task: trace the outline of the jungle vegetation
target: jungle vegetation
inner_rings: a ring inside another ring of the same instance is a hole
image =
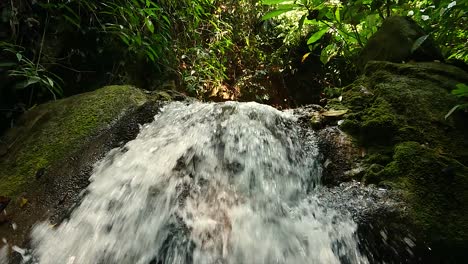
[[[320,84],[324,87],[335,87],[347,83],[338,76],[355,76],[355,65],[360,51],[385,18],[394,15],[409,16],[425,29],[428,35],[418,40],[419,46],[429,36],[441,47],[444,58],[464,64],[468,63],[467,3],[463,1],[429,0],[240,0],[102,0],[9,0],[0,2],[0,131],[13,125],[16,116],[40,103],[96,89],[107,84],[132,84],[150,91],[164,92],[167,96],[182,94],[207,100],[215,94],[224,93],[226,99],[238,99],[240,93],[250,95],[245,99],[275,104],[286,100],[280,92],[273,93],[263,80],[268,79],[280,83],[285,75],[293,75],[307,60],[320,69]],[[456,95],[466,98],[466,85],[458,88]],[[465,103],[456,108],[466,107]]]

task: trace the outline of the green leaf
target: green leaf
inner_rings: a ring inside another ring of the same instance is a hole
[[[461,105],[457,105],[455,106],[445,115],[445,119],[447,119],[452,113],[453,115],[453,112],[457,110],[460,106]]]
[[[307,18],[307,17],[306,13],[305,15],[303,15],[299,21],[299,28],[298,26],[299,31],[301,31],[303,27],[305,19]]]
[[[451,93],[459,97],[468,97],[468,85],[460,83],[456,85],[457,88],[453,90],[452,91]]]
[[[23,89],[33,84],[40,82],[41,79],[38,77],[32,77],[24,81],[20,82],[16,84],[15,88],[18,89]]]
[[[148,29],[151,33],[154,33],[154,26],[151,20],[147,17],[145,19],[145,24]]]
[[[47,82],[48,80],[48,84],[52,89],[54,86],[54,81],[50,78],[46,76]]]
[[[425,35],[420,37],[414,42],[414,43],[411,49],[411,53],[415,53],[413,52],[416,51],[424,42],[428,37],[430,35]]]
[[[311,53],[312,52],[307,52],[309,53],[304,54],[301,60],[301,63],[304,63],[307,58],[308,58]]]
[[[328,26],[327,28],[325,28],[317,32],[316,32],[308,39],[307,44],[308,45],[312,44],[321,39],[325,33],[329,30]]]
[[[284,13],[289,12],[293,10],[293,8],[287,8],[285,9],[280,9],[269,12],[262,17],[263,22],[264,21],[280,15]]]
[[[19,63],[22,59],[22,54],[20,53],[16,53],[16,56]]]
[[[0,67],[7,68],[12,67],[18,64],[14,62],[2,62],[4,63],[0,63]]]
[[[168,17],[164,15],[160,16],[163,18],[168,25],[172,24],[171,23]]]
[[[324,65],[328,63],[330,60],[331,59],[338,54],[338,50],[336,45],[334,44],[330,44],[322,50],[320,58],[321,61]]]
[[[341,22],[340,12],[340,8],[338,5],[335,12],[335,19],[339,22]]]
[[[280,4],[284,2],[292,2],[289,0],[263,0],[262,3],[264,5],[271,5]]]

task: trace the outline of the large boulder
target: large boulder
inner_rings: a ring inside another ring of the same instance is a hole
[[[61,218],[65,217],[70,207],[79,200],[79,194],[87,185],[93,164],[110,150],[134,138],[139,130],[139,124],[152,121],[158,109],[158,104],[152,101],[156,97],[132,86],[108,86],[95,91],[40,105],[26,112],[15,128],[10,130],[2,138],[0,152],[0,203],[6,207],[7,214],[0,219],[0,235],[12,245],[21,245],[27,240],[30,227],[36,222],[51,217],[51,221],[59,222]]]
[[[381,27],[369,40],[360,55],[360,59],[359,63],[362,68],[366,65],[366,63],[373,60],[380,61],[400,62],[413,60],[414,61],[423,61],[444,60],[441,52],[434,42],[415,21],[408,17],[396,16],[392,16],[385,19]]]
[[[352,135],[363,154],[362,164],[365,170],[354,176],[356,180],[400,191],[408,207],[408,221],[420,243],[427,243],[432,250],[432,258],[450,261],[459,261],[466,257],[468,248],[468,114],[462,111],[456,112],[446,119],[447,112],[458,103],[458,98],[450,93],[457,83],[468,83],[468,74],[459,68],[438,62],[404,64],[374,61],[367,64],[364,75],[351,85],[342,89],[341,99],[330,100],[328,107],[348,109],[339,128]]]

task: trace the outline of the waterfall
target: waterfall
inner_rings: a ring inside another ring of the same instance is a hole
[[[229,264],[367,263],[366,258],[360,254],[355,233],[357,226],[347,215],[322,205],[314,192],[320,183],[321,170],[317,145],[313,132],[306,136],[291,113],[281,112],[271,107],[255,103],[185,103],[175,102],[166,105],[151,123],[144,125],[136,139],[127,143],[124,147],[113,150],[94,167],[90,185],[83,194],[82,200],[69,217],[57,226],[41,223],[32,230],[32,249],[33,263],[47,264],[51,263],[70,264],[104,263],[173,264],[209,264],[224,263]]]

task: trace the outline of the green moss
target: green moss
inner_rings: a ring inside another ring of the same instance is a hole
[[[396,145],[392,162],[387,165],[380,174],[380,178],[386,178],[405,191],[406,199],[411,203],[410,217],[423,234],[429,237],[430,241],[448,241],[455,244],[461,243],[468,240],[468,206],[466,202],[468,198],[468,168],[464,166],[455,160],[440,154],[435,150],[419,143],[410,141]]]
[[[379,151],[372,153],[367,155],[365,160],[367,164],[373,164],[386,165],[390,162],[392,161],[392,157],[383,153]]]
[[[435,148],[439,148],[443,151],[451,153],[464,164],[468,164],[468,152],[463,150],[468,148],[468,141],[464,139],[463,135],[468,133],[468,123],[457,115],[446,120],[444,116],[456,103],[456,98],[450,94],[451,84],[458,83],[453,79],[468,80],[466,73],[454,67],[437,63],[400,64],[384,62],[373,62],[368,64],[366,74],[353,84],[345,88],[343,94],[343,103],[350,111],[341,127],[346,131],[355,136],[362,145],[371,146],[377,144],[394,144],[399,142],[412,140],[422,143],[427,143]]]
[[[383,144],[391,142],[396,135],[396,133],[399,129],[398,118],[394,113],[392,106],[383,98],[377,98],[367,107],[360,111],[349,114],[341,126],[342,129],[357,137],[360,142],[364,145],[368,145],[368,143],[376,144],[375,143]]]
[[[146,101],[146,97],[139,89],[129,86],[108,86],[93,92],[74,96],[39,106],[26,113],[20,126],[14,131],[10,131],[9,139],[14,143],[7,157],[0,161],[0,195],[7,196],[15,196],[22,192],[26,183],[34,181],[36,173],[40,168],[46,168],[53,163],[57,162],[80,147],[81,143],[108,125],[127,109],[142,104]]]
[[[458,82],[468,82],[468,74],[455,67],[438,63],[401,64],[385,62],[371,62],[367,65],[365,75],[351,85],[343,89],[343,104],[350,110],[340,128],[353,136],[359,144],[368,150],[364,162],[367,168],[363,174],[363,180],[368,183],[374,183],[390,186],[403,192],[406,200],[411,207],[409,213],[415,225],[430,242],[457,245],[468,240],[468,121],[460,112],[446,120],[444,116],[456,103],[456,98],[449,93]]]
[[[379,164],[373,164],[369,166],[369,167],[366,171],[363,178],[364,182],[369,184],[372,183],[378,183],[382,180],[381,177],[382,172],[384,168],[385,167]]]
[[[342,102],[338,99],[337,98],[333,98],[329,100],[328,99],[327,105],[327,109],[340,110],[347,110],[346,106],[344,106]]]
[[[367,87],[366,78],[361,78],[354,83],[344,88],[342,100],[344,105],[345,105],[353,111],[357,112],[365,109],[372,103],[375,98],[373,94]]]
[[[387,142],[392,140],[398,127],[397,122],[397,116],[393,113],[393,109],[389,103],[382,98],[378,98],[373,102],[372,106],[366,109],[362,117],[361,129],[361,133],[366,140],[370,140],[374,142]]]

